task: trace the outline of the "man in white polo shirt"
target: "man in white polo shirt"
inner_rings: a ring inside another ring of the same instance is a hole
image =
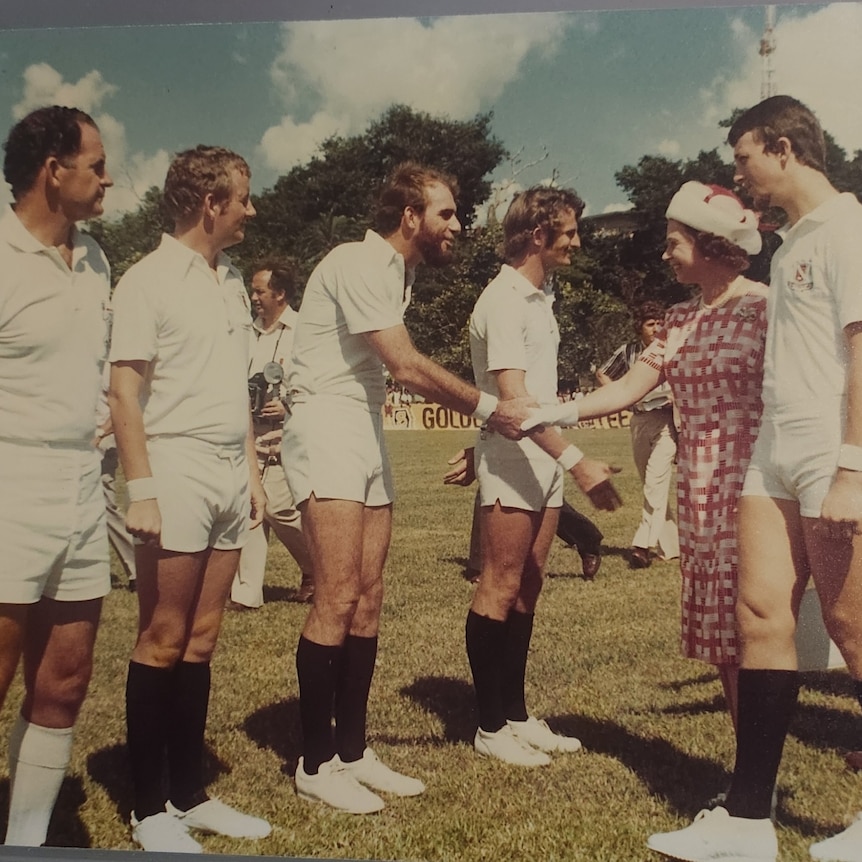
[[[10,739],[10,807],[6,844],[41,846],[70,756],[74,725],[91,676],[93,648],[102,600],[110,586],[105,510],[100,481],[101,455],[95,447],[96,414],[110,335],[109,267],[97,243],[74,227],[76,222],[102,215],[105,190],[112,185],[99,133],[91,117],[76,109],[56,106],[35,110],[12,128],[5,144],[4,173],[15,202],[0,220],[0,538],[5,570],[0,582],[0,704],[4,700],[23,652],[25,699]]]
[[[574,752],[581,748],[580,740],[553,732],[546,722],[528,714],[525,702],[525,673],[536,605],[543,585],[544,570],[563,500],[564,471],[568,471],[597,507],[612,510],[620,504],[610,481],[611,467],[586,458],[555,429],[537,428],[522,440],[511,440],[483,430],[475,448],[476,475],[479,480],[482,570],[466,622],[466,644],[478,704],[479,726],[473,743],[476,753],[528,768],[550,763],[549,752]],[[543,406],[557,405],[557,363],[559,331],[552,309],[554,297],[550,276],[557,269],[571,264],[571,254],[581,247],[577,223],[585,204],[569,189],[534,187],[515,196],[503,220],[505,265],[479,296],[470,319],[470,347],[475,378],[481,391],[503,399],[532,396]]]
[[[382,573],[391,534],[393,486],[382,434],[381,410],[386,399],[384,367],[397,382],[435,402],[481,419],[498,431],[517,437],[528,399],[498,403],[416,351],[402,321],[418,264],[439,265],[449,262],[460,224],[456,214],[456,183],[450,176],[414,163],[399,165],[385,182],[378,202],[375,231],[368,231],[364,241],[344,244],[331,251],[310,277],[300,309],[288,384],[290,404],[284,432],[284,462],[291,491],[302,512],[303,525],[314,565],[315,597],[296,651],[304,750],[295,774],[298,795],[356,813],[379,811],[385,803],[372,789],[403,796],[423,793],[424,783],[387,768],[366,744],[367,700],[374,669],[383,588]]]
[[[252,339],[249,301],[240,275],[222,250],[243,240],[245,220],[255,214],[249,192],[250,171],[242,157],[224,148],[202,146],[177,154],[168,170],[163,203],[176,224],[172,235],[163,235],[160,247],[129,269],[117,286],[109,402],[130,501],[126,519],[127,530],[140,541],[136,557],[140,627],[129,668],[126,693],[127,735],[134,790],[132,837],[146,851],[201,852],[188,829],[257,839],[271,831],[268,822],[242,813],[207,795],[203,778],[203,746],[210,687],[210,663],[230,587],[250,523],[259,524],[265,503],[254,451],[248,403],[247,372]],[[161,785],[166,762],[169,786]]]
[[[256,341],[249,367],[249,392],[252,398],[255,445],[266,498],[263,528],[252,531],[241,553],[239,565],[232,587],[230,609],[241,610],[257,608],[263,604],[263,590],[270,530],[275,534],[292,556],[300,569],[301,581],[296,600],[309,601],[313,593],[312,564],[302,532],[300,514],[291,496],[281,464],[282,425],[285,413],[286,376],[293,343],[297,313],[289,304],[296,291],[296,272],[290,264],[276,261],[257,264],[251,280],[251,302],[256,315],[254,322]]]

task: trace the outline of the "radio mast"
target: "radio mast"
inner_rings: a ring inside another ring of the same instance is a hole
[[[775,17],[775,5],[766,5],[765,10],[765,28],[760,43],[759,53],[762,59],[761,100],[776,95],[776,87],[773,60],[773,55],[776,48],[776,42],[774,33]]]

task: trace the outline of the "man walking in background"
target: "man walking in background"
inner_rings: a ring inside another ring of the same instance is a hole
[[[669,502],[677,445],[677,437],[669,384],[664,381],[633,406],[630,424],[634,460],[643,485],[643,502],[640,522],[633,537],[629,564],[634,569],[646,568],[651,565],[653,549],[661,561],[679,558],[679,533]],[[664,319],[665,308],[657,301],[646,301],[635,309],[636,340],[623,345],[596,372],[597,383],[604,385],[622,377],[634,364],[641,353],[651,342]]]

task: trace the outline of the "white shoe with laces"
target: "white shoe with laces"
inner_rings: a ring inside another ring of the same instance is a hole
[[[545,720],[540,720],[530,715],[526,721],[507,721],[507,724],[517,738],[544,752],[566,752],[571,753],[581,750],[582,745],[579,739],[555,733],[550,728]]]
[[[131,816],[132,838],[144,851],[155,852],[199,854],[203,852],[201,845],[190,836],[186,826],[169,813],[161,812],[148,816],[139,821],[133,811]]]
[[[420,780],[397,772],[384,764],[370,747],[366,747],[361,759],[347,763],[341,761],[345,771],[360,783],[378,791],[390,793],[397,796],[408,797],[420,795],[426,788],[424,783]]]
[[[215,798],[211,798],[183,813],[169,802],[166,805],[167,811],[188,829],[194,829],[205,833],[240,838],[252,838],[257,839],[267,837],[271,831],[271,826],[266,820],[243,813]]]
[[[809,849],[810,857],[821,862],[862,862],[862,812],[859,812],[848,828],[831,837],[815,843]]]
[[[386,805],[381,798],[358,782],[350,773],[336,755],[330,760],[320,765],[317,774],[309,775],[304,771],[304,759],[300,756],[295,776],[295,782],[298,795],[305,800],[325,803],[334,808],[353,814],[368,814],[382,810]]]
[[[647,847],[668,857],[687,862],[776,862],[778,850],[776,833],[771,820],[731,817],[725,808],[719,807],[710,810],[702,810],[691,825],[677,831],[652,834],[647,841]]]
[[[474,740],[474,750],[481,755],[495,758],[509,764],[528,767],[535,767],[547,765],[552,761],[547,754],[533,747],[528,743],[517,737],[508,725],[504,725],[501,729],[495,732],[486,732],[481,727],[477,730]]]

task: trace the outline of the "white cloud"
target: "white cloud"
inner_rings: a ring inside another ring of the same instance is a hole
[[[295,159],[293,152],[306,153],[308,141],[325,133],[356,134],[393,103],[409,104],[413,109],[460,119],[467,119],[495,101],[518,74],[526,57],[536,52],[549,57],[561,46],[566,29],[578,20],[583,27],[594,26],[593,18],[552,14],[548,15],[504,15],[444,17],[429,22],[416,19],[392,19],[297,22],[283,25],[282,51],[270,70],[273,84],[292,113],[266,132],[261,143],[271,167],[284,168],[284,158]],[[308,122],[296,118],[296,103],[301,99],[311,100],[317,108]],[[287,138],[294,133],[301,139],[293,149]]]
[[[105,212],[108,217],[137,208],[145,191],[153,185],[162,185],[170,159],[167,151],[161,150],[152,155],[137,152],[129,153],[125,125],[111,114],[102,109],[103,103],[117,92],[118,88],[106,80],[98,70],[90,71],[76,82],[66,81],[60,73],[47,63],[38,63],[27,67],[23,74],[23,97],[13,108],[14,119],[20,119],[35,108],[53,104],[76,107],[91,115],[99,127],[106,153],[108,170],[116,184],[105,196]],[[0,197],[0,204],[12,197],[5,187]]]
[[[856,90],[862,78],[862,53],[859,49],[859,39],[862,32],[862,3],[840,3],[811,11],[802,6],[789,8],[776,5],[776,24],[774,30],[776,49],[772,56],[777,93],[793,95],[814,110],[825,129],[849,152],[862,148],[862,111],[855,110]],[[735,108],[745,108],[757,103],[760,97],[762,63],[757,51],[761,34],[735,27],[743,58],[735,76],[716,81],[706,96],[707,109],[705,121],[712,124],[729,116]]]
[[[681,149],[679,141],[670,139],[665,139],[660,141],[657,147],[658,153],[663,156],[670,157],[678,156]]]
[[[105,213],[108,218],[137,209],[147,190],[153,186],[162,187],[172,157],[166,150],[159,150],[155,155],[147,156],[142,153],[136,153],[123,161],[120,168],[112,168],[109,160],[109,169],[116,185],[107,191],[105,199]]]
[[[279,125],[271,127],[265,132],[258,149],[267,166],[277,171],[286,171],[295,166],[307,162],[323,141],[350,126],[350,120],[339,119],[324,111],[314,115],[311,120],[305,123],[299,123],[291,116],[284,117]]]
[[[117,91],[117,87],[105,81],[100,72],[96,70],[92,70],[76,82],[66,82],[60,73],[47,63],[32,64],[25,69],[23,76],[24,80],[23,97],[13,108],[13,116],[17,121],[34,109],[52,104],[75,107],[92,114],[99,110],[103,101]]]

